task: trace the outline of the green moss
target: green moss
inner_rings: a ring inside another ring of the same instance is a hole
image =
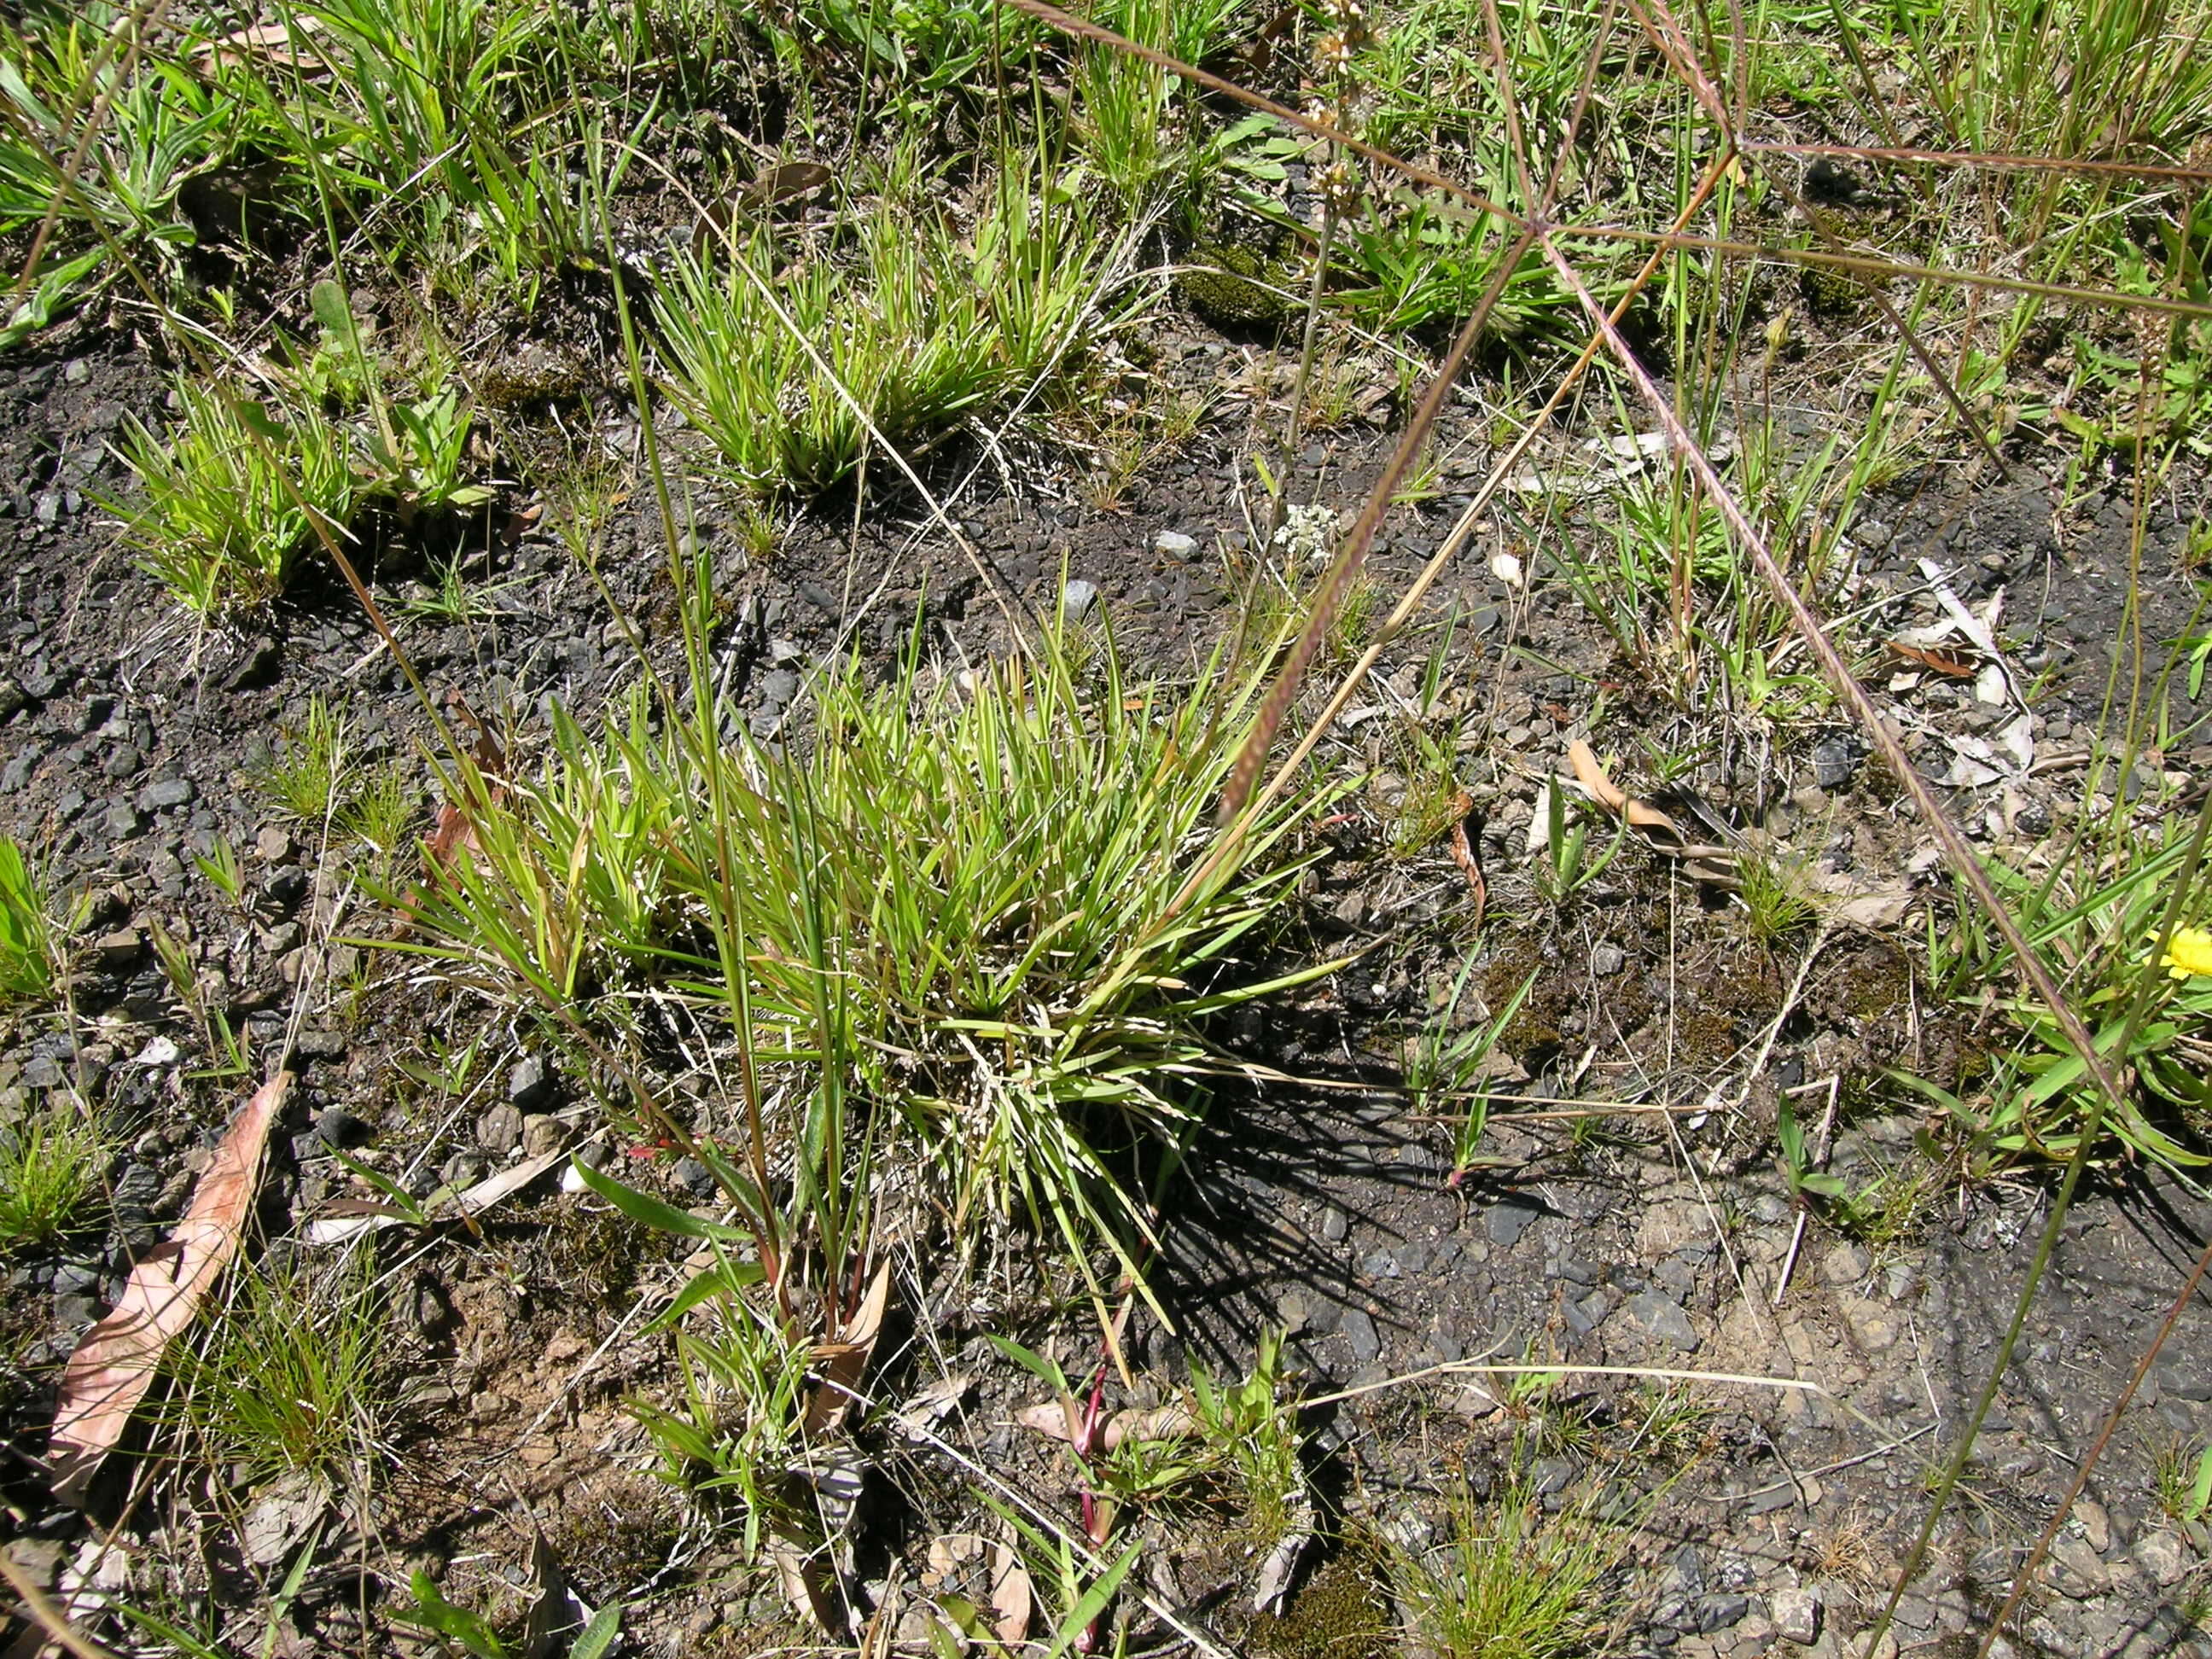
[[[1681,1054],[1692,1064],[1714,1064],[1724,1061],[1735,1054],[1739,1043],[1736,1024],[1728,1015],[1713,1010],[1697,1010],[1680,1018],[1677,1029],[1677,1039]]]
[[[1352,1548],[1333,1558],[1294,1595],[1285,1615],[1255,1614],[1243,1636],[1245,1650],[1268,1659],[1385,1659],[1399,1652],[1389,1599],[1378,1580],[1370,1551]]]
[[[1213,269],[1184,270],[1173,280],[1176,292],[1200,319],[1216,328],[1283,327],[1301,308],[1276,290],[1293,289],[1298,277],[1294,267],[1270,261],[1255,249],[1235,244],[1201,244],[1191,247],[1184,264]]]
[[[1867,286],[1851,272],[1828,266],[1808,266],[1800,270],[1799,290],[1812,314],[1826,320],[1845,320],[1855,317],[1866,307]]]
[[[1868,952],[1855,966],[1847,994],[1847,1005],[1851,1013],[1861,1018],[1876,1018],[1889,1014],[1907,1002],[1912,984],[1910,963],[1901,953],[1885,947],[1878,952]]]

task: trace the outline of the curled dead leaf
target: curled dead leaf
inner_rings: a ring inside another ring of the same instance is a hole
[[[1695,839],[1672,816],[1659,808],[1630,797],[1609,779],[1586,742],[1577,738],[1570,744],[1567,753],[1577,781],[1595,803],[1617,816],[1658,850],[1682,862],[1686,872],[1699,880],[1723,885],[1733,884],[1735,854],[1731,847]]]
[[[1893,639],[1887,642],[1887,649],[1898,657],[1948,678],[1963,679],[1973,678],[1979,670],[1977,659],[1963,653],[1929,648],[1913,645],[1901,639]]]
[[[208,1291],[239,1250],[241,1225],[252,1206],[261,1158],[273,1120],[286,1097],[294,1073],[282,1071],[258,1090],[233,1121],[200,1178],[190,1206],[167,1238],[137,1263],[113,1309],[87,1332],[64,1366],[49,1449],[52,1490],[65,1502],[82,1503],[99,1465],[119,1441],[169,1341],[189,1327]]]
[[[886,1262],[878,1269],[858,1309],[835,1341],[817,1346],[817,1358],[822,1362],[820,1377],[808,1407],[805,1431],[811,1438],[836,1431],[845,1421],[881,1330],[890,1290],[890,1265]]]
[[[1189,1437],[1200,1431],[1197,1421],[1190,1412],[1179,1405],[1153,1408],[1126,1410],[1111,1414],[1100,1427],[1097,1442],[1099,1449],[1110,1451],[1125,1443],[1166,1441]],[[1080,1425],[1073,1414],[1072,1403],[1045,1402],[1024,1407],[1014,1415],[1018,1425],[1073,1444],[1080,1437]]]

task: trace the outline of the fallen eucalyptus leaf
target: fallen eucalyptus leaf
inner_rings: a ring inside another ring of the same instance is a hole
[[[82,1503],[100,1464],[119,1441],[169,1341],[190,1326],[205,1295],[238,1251],[242,1225],[252,1206],[261,1158],[272,1122],[289,1091],[293,1074],[287,1070],[262,1085],[233,1121],[198,1182],[191,1206],[168,1237],[137,1263],[114,1308],[84,1335],[64,1367],[48,1451],[52,1489],[64,1502]]]

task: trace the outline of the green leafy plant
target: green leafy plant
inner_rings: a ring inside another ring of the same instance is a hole
[[[808,1374],[812,1346],[785,1306],[778,1305],[757,1253],[775,1240],[756,1205],[752,1225],[732,1225],[701,1218],[579,1163],[575,1167],[585,1185],[631,1219],[670,1237],[701,1241],[711,1258],[656,1320],[653,1329],[673,1329],[684,1382],[682,1404],[673,1408],[640,1403],[631,1408],[660,1445],[665,1479],[737,1504],[742,1522],[745,1559],[757,1559],[763,1538],[819,1541],[807,1480],[807,1426],[814,1387]],[[748,1182],[713,1146],[698,1149],[730,1189],[748,1191]],[[749,1247],[756,1260],[737,1254]]]
[[[1237,1382],[1217,1382],[1203,1364],[1192,1364],[1191,1396],[1201,1435],[1232,1476],[1237,1503],[1255,1540],[1263,1547],[1273,1544],[1295,1523],[1301,1512],[1306,1490],[1296,1407],[1284,1398],[1282,1352],[1286,1333],[1279,1328],[1261,1331],[1253,1369]]]
[[[1556,779],[1545,787],[1540,808],[1545,816],[1546,836],[1532,870],[1539,895],[1555,906],[1563,905],[1603,873],[1625,845],[1627,832],[1625,822],[1617,825],[1612,840],[1600,850],[1592,851],[1588,821],[1579,811],[1570,820],[1564,785]]]
[[[125,538],[138,552],[142,564],[190,609],[205,615],[266,604],[286,586],[296,561],[319,532],[342,536],[357,495],[344,438],[317,407],[284,410],[241,398],[228,389],[186,382],[176,388],[183,406],[182,423],[163,434],[131,420],[120,450],[144,495],[144,505],[125,512]]]
[[[185,252],[198,242],[198,232],[179,197],[193,179],[222,163],[253,131],[235,100],[193,74],[188,64],[155,54],[128,54],[143,66],[132,74],[102,46],[125,22],[112,7],[94,3],[66,19],[26,29],[19,15],[0,32],[0,233],[18,234],[52,216],[58,231],[30,294],[0,330],[0,347],[12,346],[135,270],[159,293],[173,292],[183,276]],[[87,115],[97,105],[104,119]]]
[[[400,1621],[432,1636],[443,1652],[460,1651],[473,1659],[509,1659],[520,1650],[500,1637],[493,1625],[483,1616],[447,1600],[428,1573],[418,1568],[411,1574],[409,1587],[410,1604],[394,1613]],[[568,1659],[599,1659],[611,1650],[620,1633],[623,1607],[613,1605],[600,1610],[565,1649]]]
[[[235,849],[227,838],[216,836],[206,854],[195,854],[192,863],[234,909],[245,903],[246,877]]]
[[[21,845],[12,838],[0,835],[0,1003],[42,998],[52,989],[57,976],[61,936],[49,908],[49,900]]]
[[[2160,1510],[2172,1519],[2185,1526],[2202,1527],[2212,1517],[2212,1446],[2195,1448],[2178,1442],[2162,1449],[2154,1465],[2153,1484]]]
[[[492,486],[465,482],[472,417],[451,386],[433,395],[411,401],[394,403],[388,409],[389,434],[378,428],[366,434],[368,459],[377,489],[394,495],[404,511],[458,511],[480,506],[494,498]]]
[[[98,1194],[117,1144],[88,1107],[58,1093],[41,1109],[10,1128],[0,1128],[0,1254],[46,1248],[70,1234],[88,1216],[89,1202]]]
[[[1455,1120],[1455,1164],[1449,1183],[1457,1187],[1468,1174],[1489,1163],[1480,1152],[1490,1109],[1490,1091],[1486,1080],[1489,1056],[1532,991],[1540,970],[1533,971],[1492,1017],[1460,1030],[1455,1028],[1478,958],[1471,952],[1457,975],[1449,998],[1409,1047],[1405,1061],[1405,1085],[1416,1111]]]
[[[2112,836],[2084,842],[2037,879],[1996,863],[1989,872],[2014,904],[2031,948],[2042,954],[2069,990],[2109,1064],[2135,1079],[2135,1090],[2107,1111],[2104,1127],[2127,1152],[2182,1170],[2212,1161],[2171,1132],[2174,1121],[2199,1131],[2212,1120],[2212,1097],[2194,1055],[2212,1030],[2212,957],[2193,948],[2201,929],[2183,927],[2166,963],[2149,961],[2157,927],[2186,853],[2189,826],[2169,817],[2146,837],[2122,823]],[[1997,1002],[2012,1038],[1991,1070],[1962,1097],[1901,1069],[1890,1074],[1901,1086],[1936,1103],[1976,1144],[1999,1158],[2025,1154],[2061,1159],[2071,1156],[2089,1088],[2085,1066],[2041,1005],[2012,996]],[[2001,979],[2010,956],[1964,920],[1947,932],[1932,915],[1927,922],[1931,979],[1945,996]],[[2115,1051],[2144,976],[2152,976],[2151,1001],[2124,1054]]]

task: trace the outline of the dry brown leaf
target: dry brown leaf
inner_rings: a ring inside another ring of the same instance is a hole
[[[1071,1398],[1060,1401],[1034,1405],[1020,1408],[1013,1417],[1016,1424],[1051,1437],[1073,1443],[1079,1437],[1081,1431],[1075,1404]]]
[[[234,1120],[198,1182],[191,1206],[170,1237],[137,1263],[114,1308],[84,1335],[64,1368],[49,1448],[52,1486],[58,1498],[81,1504],[100,1463],[118,1442],[168,1342],[189,1326],[204,1297],[239,1249],[240,1228],[253,1203],[262,1152],[294,1075],[283,1071],[260,1088]]]
[[[879,1268],[864,1296],[860,1306],[836,1341],[817,1345],[815,1354],[822,1363],[822,1376],[808,1407],[805,1431],[811,1439],[836,1431],[844,1422],[871,1358],[887,1306],[890,1285],[890,1266],[887,1261]]]
[[[242,27],[195,46],[191,55],[203,70],[239,64],[255,58],[276,67],[324,68],[320,57],[309,46],[295,44],[293,26],[286,23],[270,23]],[[299,32],[303,40],[312,37],[316,27],[311,20],[301,19]]]
[[[1692,845],[1690,837],[1669,815],[1660,810],[1632,798],[1611,781],[1586,742],[1578,738],[1570,743],[1568,755],[1577,781],[1602,806],[1625,820],[1632,827],[1678,848]]]
[[[1189,1437],[1200,1431],[1196,1419],[1184,1407],[1170,1406],[1146,1410],[1127,1410],[1112,1413],[1101,1426],[1097,1443],[1100,1449],[1110,1451],[1125,1443],[1171,1440]],[[1057,1402],[1028,1406],[1016,1413],[1016,1424],[1073,1444],[1081,1431],[1070,1409]]]
[[[1668,855],[1691,861],[1691,872],[1701,880],[1733,879],[1726,867],[1735,857],[1731,848],[1695,841],[1674,818],[1662,810],[1631,797],[1611,781],[1586,742],[1577,738],[1569,744],[1568,757],[1577,782],[1595,800]]]
[[[1977,660],[1962,653],[1921,647],[1899,639],[1892,639],[1886,647],[1895,655],[1946,677],[1955,678],[1972,678],[1978,673],[1979,665]]]
[[[1015,1550],[999,1541],[988,1545],[990,1575],[990,1596],[994,1632],[1001,1642],[1012,1647],[1027,1639],[1033,1615],[1034,1598],[1032,1582]]]
[[[830,1577],[820,1558],[822,1553],[780,1531],[771,1531],[765,1540],[765,1549],[775,1571],[783,1596],[794,1611],[810,1619],[826,1634],[842,1634]]]
[[[478,1215],[532,1184],[568,1155],[566,1149],[550,1152],[494,1175],[454,1195],[451,1211],[441,1206],[429,1217],[433,1223],[457,1214],[466,1218]],[[408,1224],[412,1218],[386,1206],[365,1200],[337,1200],[326,1206],[325,1214],[309,1224],[305,1234],[309,1243],[319,1244],[339,1243],[364,1231]]]
[[[896,1410],[893,1419],[908,1435],[921,1439],[934,1430],[936,1425],[957,1407],[972,1385],[972,1378],[965,1374],[956,1374],[939,1379],[920,1390]]]

